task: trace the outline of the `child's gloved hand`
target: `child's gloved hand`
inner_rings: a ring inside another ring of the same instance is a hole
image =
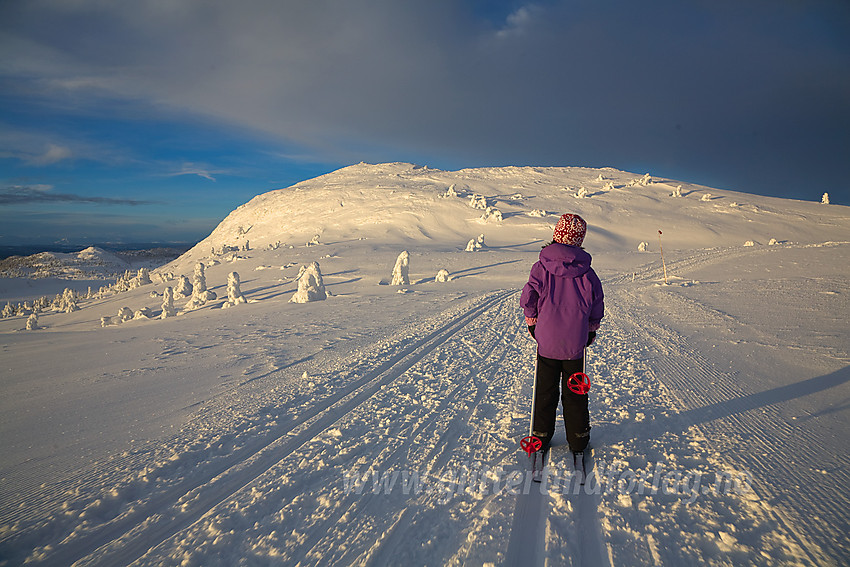
[[[536,341],[535,332],[536,325],[529,325],[528,328],[530,334]]]
[[[586,346],[590,346],[595,340],[596,336],[596,332],[594,331],[590,331],[588,335],[588,340]]]

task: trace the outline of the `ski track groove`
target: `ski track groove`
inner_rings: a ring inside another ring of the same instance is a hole
[[[443,419],[448,408],[453,404],[469,402],[466,410],[456,413],[440,432],[437,440],[423,458],[425,477],[430,478],[440,467],[445,465],[464,432],[468,431],[469,420],[491,386],[489,378],[498,367],[497,361],[488,361],[499,346],[510,345],[502,335],[494,334],[484,349],[474,349],[463,336],[454,337],[445,343],[449,351],[457,352],[457,348],[451,346],[451,341],[458,341],[479,359],[468,365],[469,375],[465,380],[457,382],[449,393],[443,397],[429,420],[418,422],[407,439],[416,439],[419,434],[432,430],[432,426]],[[403,541],[409,530],[403,527],[410,525],[410,521],[402,521],[418,513],[415,507],[405,506],[411,499],[420,500],[431,495],[399,495],[397,490],[378,498],[370,491],[364,490],[363,494],[355,496],[356,501],[350,508],[357,506],[357,516],[367,523],[374,518],[384,515],[390,500],[394,509],[400,505],[404,507],[388,522],[388,527],[363,556],[351,549],[339,557],[332,555],[333,542],[324,543],[325,538],[311,546],[309,553],[318,550],[324,564],[352,565],[387,564],[380,559],[390,557]],[[390,456],[381,460],[392,464],[400,461],[397,456],[410,449],[409,443],[392,452]],[[346,514],[348,510],[335,513],[324,525],[339,527],[338,520]],[[361,532],[362,523],[350,521],[345,532]],[[458,395],[468,391],[470,386],[475,388],[474,396],[461,398]],[[498,307],[504,310],[509,301],[502,301]],[[503,347],[499,361],[503,360],[507,349]],[[481,379],[481,375],[488,372],[488,379]],[[380,513],[371,513],[378,506]],[[317,533],[330,533],[319,529]],[[342,535],[336,532],[334,538]]]
[[[149,499],[129,513],[76,540],[54,546],[51,554],[43,560],[42,565],[129,564],[194,524],[217,505],[239,491],[281,460],[350,411],[372,397],[381,385],[391,382],[441,344],[447,334],[454,334],[491,307],[514,292],[502,291],[487,295],[454,319],[440,326],[412,344],[401,345],[399,353],[330,397],[329,401],[323,401],[320,408],[297,420],[276,428],[256,443],[247,446],[202,475],[194,475]],[[199,499],[191,511],[172,518],[162,516],[159,512],[171,510],[173,504],[197,491]],[[124,541],[130,533],[133,538],[128,542]],[[406,365],[404,370],[391,372]],[[273,447],[277,443],[282,443],[283,447]],[[227,478],[229,470],[233,478]]]
[[[809,519],[827,511],[836,519],[846,515],[846,510],[823,485],[823,479],[806,467],[795,466],[785,447],[791,446],[798,433],[787,420],[781,417],[775,404],[754,409],[747,406],[746,398],[757,393],[745,390],[735,379],[737,372],[723,372],[696,351],[686,346],[686,339],[674,331],[645,315],[629,318],[641,337],[648,337],[660,352],[649,369],[657,380],[668,387],[668,393],[680,404],[682,427],[698,427],[714,449],[752,474],[754,489],[770,504],[771,512],[814,564],[829,564],[831,560],[823,551],[835,544],[837,534],[824,534],[811,529],[814,525]],[[795,498],[774,488],[773,483],[784,479],[797,479],[800,490],[807,492],[807,498]],[[832,472],[840,477],[836,484],[846,486],[850,479],[847,473],[849,461],[844,454],[839,457],[843,468]],[[805,442],[811,454],[823,454],[827,451],[819,437],[810,437]],[[736,439],[745,441],[748,451],[730,450],[725,445],[736,444]],[[633,306],[641,303],[634,293],[626,293]],[[761,456],[782,451],[781,458],[766,458]],[[808,505],[810,501],[818,502],[820,509]],[[730,441],[730,431],[734,436]]]
[[[448,437],[449,443],[438,443],[436,447],[441,447],[435,456],[426,458],[425,461],[431,463],[428,467],[428,477],[450,462],[452,452],[459,444],[462,435],[449,436],[450,432],[469,431],[469,425],[486,396],[497,384],[494,379],[514,341],[506,339],[504,335],[498,335],[484,354],[480,356],[480,360],[486,363],[492,356],[498,346],[504,346],[496,360],[488,362],[477,372],[471,373],[470,380],[474,385],[476,376],[478,380],[474,401],[466,415],[461,414],[454,419],[447,429],[442,441]],[[383,565],[388,563],[380,561],[381,557],[389,559],[400,546],[410,531],[415,528],[410,527],[398,531],[397,526],[402,524],[395,524],[375,556],[367,564]],[[403,512],[404,517],[412,514],[414,518],[419,513],[416,508],[408,507]],[[492,501],[492,496],[485,499],[474,508],[477,512]],[[504,310],[509,310],[512,316],[516,309],[506,301],[500,306]],[[521,327],[515,325],[512,330],[514,340],[519,335],[518,331]],[[407,526],[415,526],[417,522],[408,522]],[[456,390],[462,389],[463,385],[459,385]],[[482,374],[486,374],[486,378],[482,378]],[[451,394],[447,399],[452,399]]]

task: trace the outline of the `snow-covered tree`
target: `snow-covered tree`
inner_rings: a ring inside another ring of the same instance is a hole
[[[677,198],[682,197],[682,185],[678,185],[673,191],[671,195],[671,197]]]
[[[2,317],[7,318],[14,316],[16,311],[12,306],[10,302],[7,302],[2,312]]]
[[[479,209],[484,210],[489,206],[485,197],[479,194],[473,194],[470,198],[469,206],[475,209]]]
[[[289,302],[300,303],[323,300],[327,298],[327,293],[325,290],[319,264],[313,261],[309,266],[302,266],[298,278],[298,288]]]
[[[652,179],[649,173],[646,173],[639,181],[638,183],[642,186],[646,186],[652,183]]]
[[[586,188],[582,186],[583,187],[580,187],[575,195],[576,198],[587,198],[588,194],[588,192]]]
[[[484,234],[480,234],[476,239],[472,239],[469,241],[465,250],[468,252],[473,252],[480,249],[484,246]]]
[[[60,305],[60,311],[67,313],[71,313],[79,310],[76,301],[76,295],[74,291],[69,288],[65,288],[62,297]]]
[[[26,330],[34,330],[38,329],[38,316],[36,312],[30,314],[27,320],[26,325]]]
[[[117,316],[120,322],[125,322],[133,319],[133,315],[134,315],[132,310],[125,306],[119,309]]]
[[[392,276],[391,285],[410,285],[409,276],[409,254],[407,251],[403,251],[398,256],[392,272]]]
[[[185,275],[181,275],[179,278],[176,290],[175,291],[175,297],[180,298],[187,298],[191,296],[193,292],[193,288],[187,277]]]
[[[137,274],[131,281],[131,287],[134,288],[153,283],[150,277],[149,269],[143,267],[139,269]]]
[[[830,204],[830,201],[828,193],[825,192],[822,197],[821,203],[824,204]]]
[[[439,283],[445,283],[450,281],[451,277],[449,273],[446,269],[440,269],[437,273],[435,277],[435,281]]]
[[[228,297],[227,302],[222,305],[222,307],[229,307],[248,302],[247,301],[241,291],[239,274],[235,271],[228,273],[227,292]]]
[[[648,248],[648,242],[641,242],[638,247],[638,251],[641,252],[646,252]]]
[[[451,184],[447,189],[444,194],[440,195],[441,197],[445,198],[458,197],[458,194],[456,190],[456,186],[455,184]]]
[[[705,193],[707,194],[703,194],[700,200],[704,202],[708,202],[712,200],[712,195],[709,193]]]
[[[496,221],[501,222],[503,218],[501,211],[493,207],[488,206],[485,210],[481,217],[480,216],[481,220],[488,220],[492,219]]]
[[[163,296],[161,319],[176,316],[177,312],[174,306],[174,291],[171,286],[167,286],[164,291]]]
[[[216,294],[207,289],[205,274],[205,268],[204,264],[199,262],[195,267],[193,278],[193,290],[192,297],[186,305],[187,310],[199,307],[210,301],[216,299]]]

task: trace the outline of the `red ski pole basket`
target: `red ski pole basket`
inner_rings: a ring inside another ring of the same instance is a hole
[[[540,450],[542,447],[542,441],[538,437],[534,436],[528,436],[520,440],[521,447],[529,456],[533,453]]]
[[[568,377],[567,384],[568,388],[574,393],[580,395],[584,395],[589,392],[591,385],[589,376],[583,372],[577,372]]]

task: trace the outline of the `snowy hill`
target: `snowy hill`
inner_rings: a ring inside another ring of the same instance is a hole
[[[122,272],[130,267],[128,263],[114,254],[97,247],[89,247],[75,253],[44,252],[25,257],[15,256],[0,261],[0,277],[56,278],[77,279],[111,275]]]
[[[169,264],[80,298],[69,293],[48,305],[24,307],[0,319],[3,365],[0,388],[0,564],[48,565],[399,565],[848,565],[850,457],[845,447],[850,431],[850,208],[737,193],[610,169],[510,167],[445,171],[397,163],[351,167],[256,197],[230,213],[206,239]],[[547,481],[541,489],[523,476],[517,440],[527,434],[535,348],[518,307],[518,293],[560,213],[579,212],[590,224],[585,244],[605,288],[606,316],[586,363],[591,378],[592,480],[582,489],[575,482],[562,428],[556,434]],[[92,261],[108,261],[92,249]]]
[[[401,163],[373,165],[360,164],[258,196],[235,210],[205,239],[169,269],[185,269],[190,263],[213,256],[210,251],[260,249],[278,244],[301,245],[318,235],[321,243],[363,238],[391,244],[464,246],[469,239],[485,232],[488,241],[498,245],[515,243],[525,238],[546,240],[562,210],[572,210],[588,219],[595,250],[615,251],[634,250],[643,240],[651,240],[660,228],[669,236],[671,248],[685,248],[741,245],[746,241],[767,245],[770,241],[822,242],[823,231],[844,226],[846,208],[743,194],[610,169],[514,167],[475,169],[450,172]],[[487,206],[499,213],[492,212],[486,219]]]

